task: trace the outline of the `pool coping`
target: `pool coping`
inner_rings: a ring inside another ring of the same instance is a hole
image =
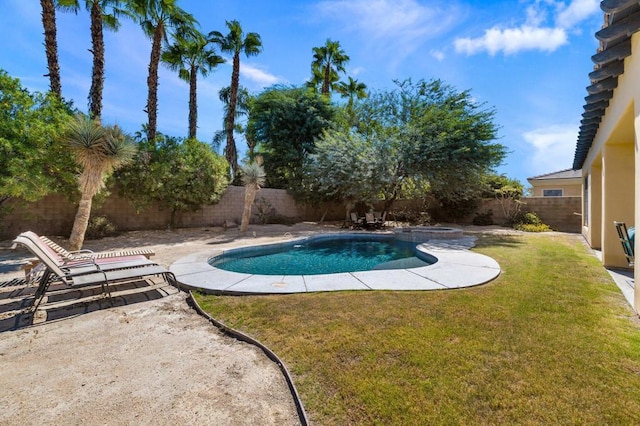
[[[474,244],[476,237],[464,236],[456,239],[435,239],[419,245],[420,250],[437,258],[437,262],[429,266],[407,269],[378,270],[344,273],[312,275],[260,275],[232,272],[213,267],[207,262],[213,257],[225,251],[253,247],[257,244],[238,247],[218,247],[207,251],[202,250],[180,259],[171,265],[170,269],[184,288],[219,294],[282,294],[356,290],[411,290],[416,291],[453,289],[481,285],[498,277],[501,272],[499,264],[492,258],[469,250]],[[294,238],[284,241],[259,245],[287,244],[306,238]]]

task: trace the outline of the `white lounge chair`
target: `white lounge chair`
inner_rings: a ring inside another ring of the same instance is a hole
[[[122,256],[93,259],[81,259],[69,261],[65,260],[35,234],[31,232],[26,232],[19,235],[13,242],[13,249],[20,245],[26,248],[37,257],[42,264],[44,270],[40,279],[35,295],[33,308],[37,309],[51,282],[60,281],[70,286],[82,286],[100,284],[104,294],[110,298],[109,284],[118,281],[131,281],[153,276],[162,276],[164,280],[170,284],[177,286],[178,284],[173,273],[161,266],[149,260],[143,255]]]

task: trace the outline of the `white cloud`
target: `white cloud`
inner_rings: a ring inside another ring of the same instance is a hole
[[[486,50],[492,56],[499,52],[506,54],[513,54],[525,50],[539,50],[552,52],[561,46],[567,43],[567,37],[566,33],[563,29],[555,28],[543,28],[527,26],[523,26],[518,28],[513,28],[501,29],[496,27],[486,30],[484,36],[479,38],[457,38],[454,43],[457,52],[472,55]]]
[[[552,125],[550,126],[536,129],[526,132],[522,135],[524,140],[530,145],[533,150],[528,161],[535,175],[562,170],[571,167],[575,151],[576,139],[578,132],[578,125]]]
[[[445,55],[443,51],[435,49],[433,49],[428,53],[438,61],[440,62],[444,60],[445,59]]]
[[[393,52],[397,62],[405,58],[428,40],[437,38],[454,26],[459,15],[456,11],[456,7],[443,2],[441,6],[436,6],[431,1],[428,6],[414,0],[325,0],[319,2],[311,13],[319,20],[338,24],[337,31],[356,32],[368,48],[378,51]]]
[[[597,0],[573,0],[569,5],[563,8],[556,18],[556,25],[562,28],[571,28],[596,13],[600,12],[599,1]]]
[[[274,84],[283,82],[284,81],[280,78],[261,69],[256,66],[250,65],[245,63],[241,63],[240,68],[241,75],[246,78],[257,84],[261,88],[269,86]]]
[[[568,43],[568,37],[567,32],[599,10],[597,0],[573,0],[567,4],[563,2],[555,2],[551,0],[536,0],[533,4],[527,7],[525,21],[522,25],[514,26],[497,25],[485,31],[483,36],[474,38],[458,38],[453,42],[457,52],[472,55],[485,51],[492,56],[501,52],[506,55],[528,50],[537,50],[551,52]],[[552,13],[555,25],[544,25]]]

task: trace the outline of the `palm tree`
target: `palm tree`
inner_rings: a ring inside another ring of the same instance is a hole
[[[341,47],[338,41],[335,42],[328,38],[324,47],[313,47],[314,59],[312,63],[312,69],[313,77],[312,81],[317,79],[322,74],[322,81],[321,94],[328,97],[333,87],[333,83],[338,80],[337,76],[339,72],[345,72],[345,66],[350,59]]]
[[[245,187],[245,201],[240,229],[240,233],[246,234],[250,219],[252,206],[256,195],[260,188],[265,184],[266,176],[262,163],[262,157],[258,156],[256,160],[246,165],[241,168],[242,176],[242,180]]]
[[[147,139],[153,144],[157,131],[157,101],[158,79],[158,70],[163,42],[167,43],[169,31],[178,33],[192,31],[198,23],[193,16],[177,6],[177,0],[128,0],[128,7],[133,16],[138,21],[146,35],[152,39],[152,45],[147,82],[148,90],[148,96],[145,111],[148,115],[147,132]]]
[[[65,139],[74,154],[77,163],[81,166],[82,170],[79,180],[79,188],[81,192],[81,198],[75,218],[70,238],[69,245],[71,250],[80,250],[82,247],[91,212],[93,196],[103,189],[106,176],[119,167],[131,161],[135,153],[135,144],[132,138],[120,130],[117,126],[109,127],[104,127],[97,121],[82,115],[78,115],[69,124],[65,133]]]
[[[56,95],[60,99],[62,98],[61,89],[61,82],[57,48],[57,39],[56,35],[57,31],[56,23],[55,0],[40,0],[42,11],[42,20],[44,29],[45,41],[45,48],[47,60],[48,72],[47,76],[50,78],[50,91]]]
[[[174,38],[174,43],[167,48],[161,55],[161,60],[173,71],[178,71],[179,77],[185,81],[189,82],[190,87],[189,98],[189,129],[188,138],[196,138],[197,120],[197,78],[198,72],[205,78],[212,69],[225,62],[221,56],[217,55],[213,48],[208,47],[208,42],[204,35],[196,30],[183,34],[177,34]]]
[[[221,32],[213,31],[209,33],[209,37],[212,42],[218,44],[222,52],[233,54],[233,64],[230,89],[228,110],[225,119],[225,128],[227,136],[227,143],[225,149],[225,155],[231,167],[232,177],[237,174],[238,166],[237,151],[234,139],[234,134],[236,111],[238,99],[239,83],[240,61],[240,53],[244,53],[248,57],[258,55],[262,50],[262,44],[260,35],[252,32],[244,35],[241,25],[237,20],[225,21],[230,33],[224,36]]]
[[[351,116],[353,109],[354,98],[358,99],[362,99],[368,97],[366,90],[367,86],[355,79],[349,76],[348,79],[348,83],[343,82],[339,82],[337,86],[337,90],[341,95],[343,97],[348,97],[347,111]]]
[[[249,115],[249,103],[251,99],[251,95],[247,89],[241,86],[240,86],[238,90],[235,112],[234,119],[234,132],[247,136],[246,130],[245,126],[237,121],[238,118]],[[224,105],[224,124],[226,127],[227,117],[230,112],[230,107],[231,87],[227,86],[219,89],[219,99]],[[226,128],[221,132],[217,132],[214,136],[214,142],[219,145],[227,136]],[[253,158],[253,150],[255,149],[255,145],[252,146],[251,142],[247,138],[248,152],[249,159]]]
[[[89,101],[89,113],[90,117],[99,121],[101,117],[104,80],[105,54],[103,27],[115,31],[119,30],[120,24],[118,17],[127,13],[121,6],[124,0],[84,0],[85,6],[90,13],[91,22],[90,27],[92,46],[91,51],[93,55],[92,78],[91,86],[88,97]],[[77,13],[80,8],[80,0],[58,0],[58,6],[59,8]]]

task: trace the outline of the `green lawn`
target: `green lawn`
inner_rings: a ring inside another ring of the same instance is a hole
[[[493,257],[500,263],[503,274],[489,284],[470,289],[416,292],[345,292],[272,296],[225,297],[196,295],[198,301],[206,311],[229,326],[248,333],[274,350],[290,369],[312,423],[324,425],[369,424],[391,425],[458,424],[640,424],[640,323],[599,261],[589,253],[577,236],[528,234],[523,236],[484,236],[474,250]]]

